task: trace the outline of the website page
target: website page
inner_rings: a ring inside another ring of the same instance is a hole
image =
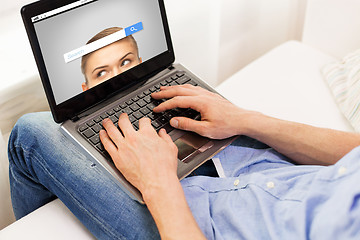
[[[54,95],[57,105],[87,90],[168,50],[165,37],[159,6],[157,0],[82,0],[68,6],[48,12],[32,18]]]

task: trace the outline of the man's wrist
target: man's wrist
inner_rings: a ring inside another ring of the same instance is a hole
[[[178,192],[173,190],[177,190],[182,189],[178,178],[176,174],[173,175],[167,178],[167,180],[160,184],[152,184],[154,185],[149,184],[150,187],[147,188],[142,191],[142,194],[145,204],[150,204],[154,201],[158,201],[159,198],[163,199],[167,197],[168,195],[172,195]]]
[[[253,111],[248,111],[244,112],[240,112],[237,118],[238,118],[235,122],[237,125],[237,129],[236,131],[237,135],[244,135],[252,137],[253,136],[257,135],[257,133],[262,127],[262,126],[266,120],[267,116],[259,112]]]

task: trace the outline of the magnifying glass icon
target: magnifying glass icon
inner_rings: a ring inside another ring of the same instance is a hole
[[[138,22],[138,23],[132,25],[126,28],[125,29],[126,36],[132,35],[133,34],[144,29],[143,28],[142,22]]]

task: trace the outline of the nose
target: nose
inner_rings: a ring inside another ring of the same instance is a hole
[[[119,75],[121,72],[121,71],[118,67],[114,67],[112,72],[112,74],[113,72],[112,77]]]

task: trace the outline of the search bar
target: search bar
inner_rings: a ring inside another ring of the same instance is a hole
[[[114,33],[100,39],[91,43],[85,45],[81,47],[64,54],[64,57],[65,63],[68,63],[79,58],[80,58],[85,55],[95,51],[101,48],[111,44],[117,41],[133,34],[142,30],[143,30],[143,26],[142,22],[140,22]]]

